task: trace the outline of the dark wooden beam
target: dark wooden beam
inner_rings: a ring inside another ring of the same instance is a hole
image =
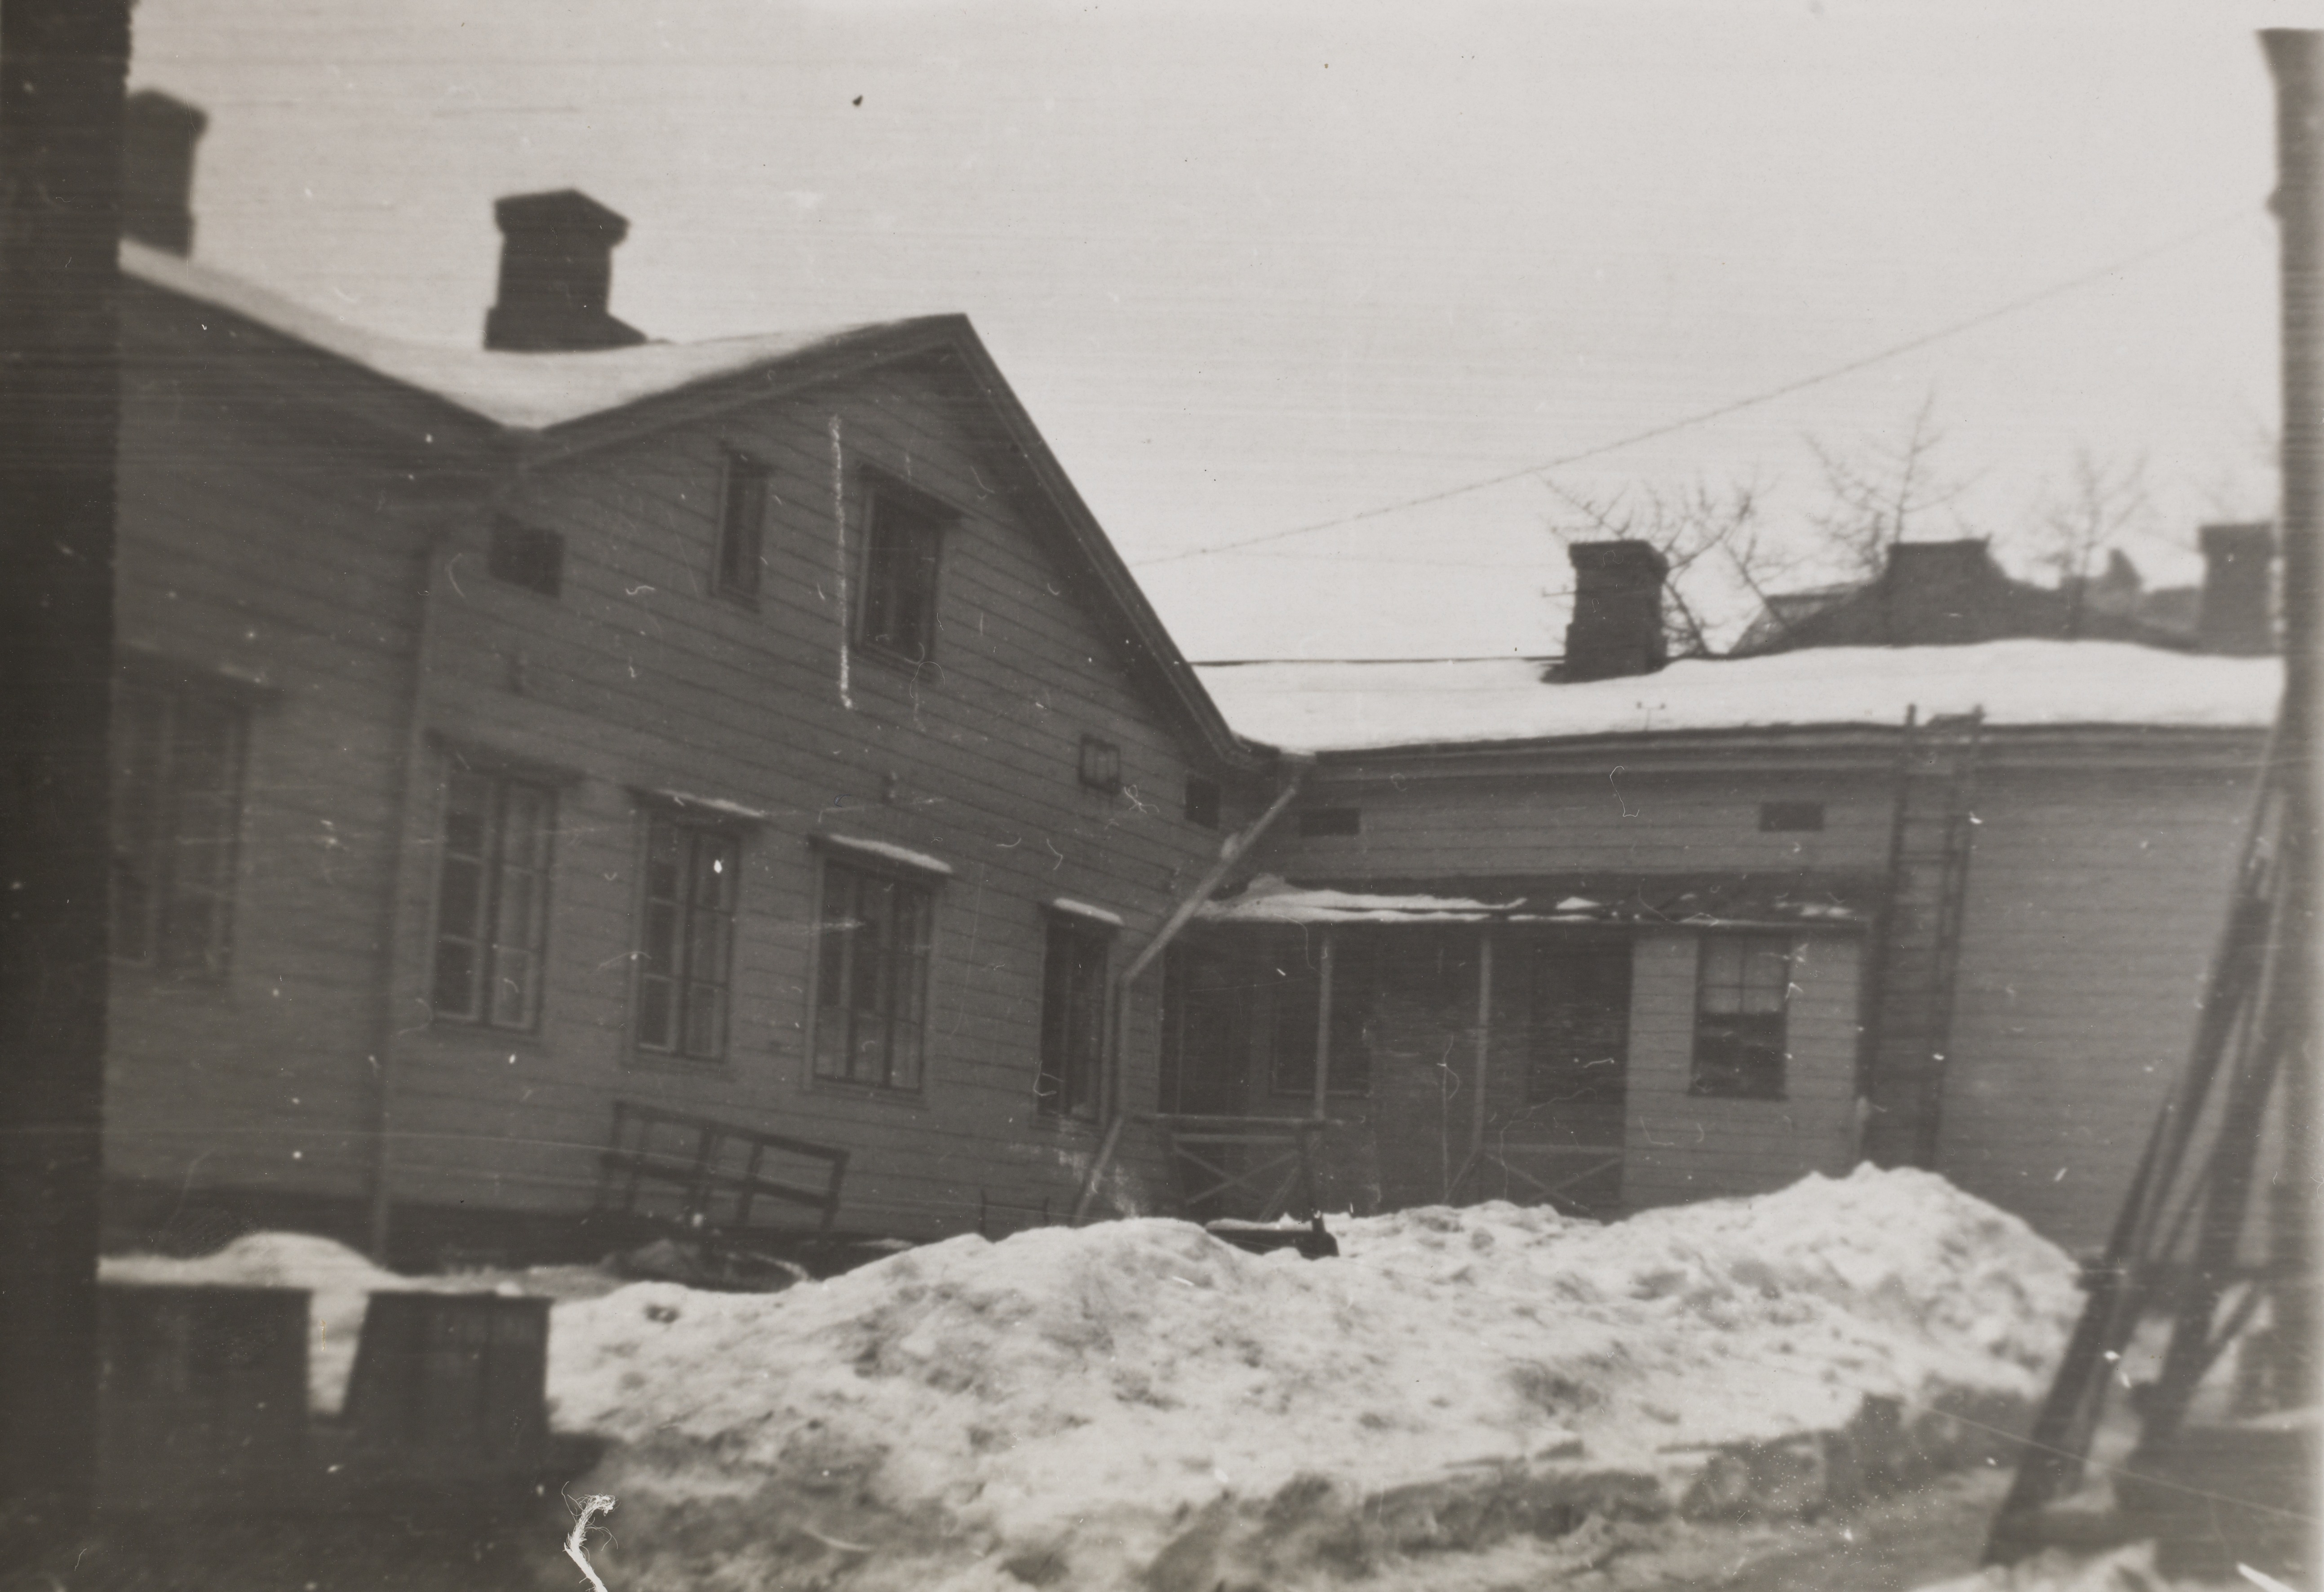
[[[0,0],[0,551],[7,574],[0,583],[0,1490],[15,1519],[66,1523],[85,1506],[95,1484],[96,1285],[107,952],[109,697],[113,634],[114,462],[119,409],[116,336],[121,126],[128,41],[128,0]]]

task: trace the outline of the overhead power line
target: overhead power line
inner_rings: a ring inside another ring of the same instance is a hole
[[[2204,225],[1972,316],[1826,369],[1575,453],[1347,515],[1277,531],[1178,550],[1134,562],[1141,569],[1191,557],[1233,551],[1324,531],[1427,505],[1578,464],[1772,402],[1966,333],[2206,239],[2251,218],[2252,207],[2244,204]]]

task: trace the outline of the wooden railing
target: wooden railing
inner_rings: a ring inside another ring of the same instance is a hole
[[[835,1223],[849,1152],[721,1121],[627,1101],[615,1103],[611,1141],[602,1156],[596,1199],[597,1210],[659,1219],[692,1229],[730,1233],[753,1229],[753,1216],[761,1200],[818,1211],[817,1232],[829,1232]],[[819,1188],[767,1174],[770,1158],[817,1164],[825,1170]]]
[[[1323,1130],[1342,1124],[1322,1118],[1215,1116],[1165,1113],[1140,1118],[1158,1126],[1180,1180],[1182,1206],[1191,1216],[1204,1202],[1236,1191],[1256,1197],[1255,1219],[1271,1221],[1287,1211],[1296,1192],[1312,1211],[1319,1194],[1315,1163]],[[1237,1148],[1275,1155],[1239,1169],[1223,1164]]]

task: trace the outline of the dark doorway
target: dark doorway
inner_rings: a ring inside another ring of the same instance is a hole
[[[1527,1006],[1526,1118],[1533,1136],[1555,1156],[1562,1196],[1591,1211],[1609,1211],[1619,1205],[1627,1086],[1632,948],[1627,936],[1543,935],[1522,942]]]

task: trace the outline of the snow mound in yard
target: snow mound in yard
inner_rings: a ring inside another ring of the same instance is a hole
[[[1558,1535],[1592,1514],[1799,1507],[1869,1478],[1832,1468],[1843,1449],[1887,1465],[1897,1449],[2015,1415],[2034,1399],[2077,1307],[2071,1263],[2022,1224],[1925,1173],[1865,1170],[1762,1197],[1651,1212],[1609,1228],[1506,1205],[1413,1210],[1342,1225],[1340,1260],[1246,1255],[1182,1222],[1151,1219],[950,1240],[777,1296],[719,1295],[654,1283],[557,1308],[549,1377],[558,1424],[614,1440],[588,1488],[619,1497],[622,1526],[609,1561],[625,1585],[930,1587],[1285,1585],[1362,1574],[1401,1554],[1488,1544],[1517,1531]],[[1868,1437],[1867,1409],[1886,1412],[1886,1448]]]

